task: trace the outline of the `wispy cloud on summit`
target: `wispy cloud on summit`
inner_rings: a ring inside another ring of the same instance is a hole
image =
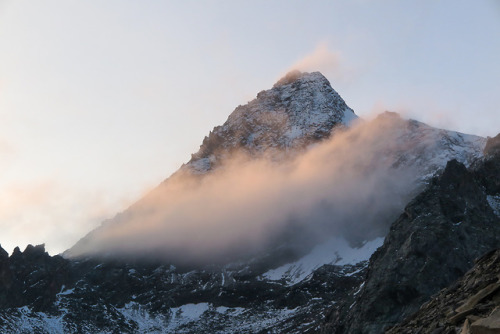
[[[320,42],[313,51],[302,58],[292,65],[288,70],[296,70],[308,72],[316,71],[325,72],[329,72],[334,71],[339,69],[340,65],[341,55],[339,51],[335,51],[331,50],[326,42]]]
[[[339,51],[331,48],[328,42],[321,42],[316,45],[314,50],[298,60],[286,70],[285,74],[293,70],[298,70],[302,72],[311,72],[318,71],[328,77],[338,81],[345,81],[350,80],[350,78],[353,74],[353,70],[348,66],[342,57],[342,53]]]

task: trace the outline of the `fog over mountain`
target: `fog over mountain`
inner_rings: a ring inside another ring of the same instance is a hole
[[[484,139],[436,129],[417,122],[404,120],[396,114],[386,113],[371,121],[358,120],[335,124],[330,138],[314,142],[308,138],[312,132],[304,122],[312,122],[323,105],[335,105],[339,111],[330,111],[339,121],[348,110],[343,101],[320,73],[293,73],[278,82],[273,89],[259,93],[257,98],[244,107],[238,107],[223,127],[216,128],[190,163],[141,200],[88,235],[67,252],[66,256],[96,255],[135,256],[148,255],[163,258],[212,262],[231,257],[251,254],[281,238],[285,233],[300,233],[303,242],[314,244],[330,236],[343,236],[354,245],[385,235],[392,220],[400,213],[404,205],[432,173],[446,162],[448,155],[469,162],[480,153]],[[236,134],[231,130],[231,138],[223,140],[228,127],[239,129],[243,143],[231,146]],[[324,125],[332,121],[322,112],[319,124]],[[268,127],[268,131],[258,136],[262,124]],[[278,144],[284,138],[289,138],[282,149]],[[247,111],[257,107],[259,111],[252,114]],[[262,112],[262,104],[269,109]],[[460,149],[454,150],[453,145],[458,145]],[[294,131],[294,136],[286,135]]]
[[[116,333],[354,333],[381,333],[418,310],[429,297],[450,284],[471,268],[476,257],[499,246],[499,137],[487,138],[436,128],[387,111],[370,120],[360,120],[320,72],[304,73],[294,71],[282,78],[270,89],[259,92],[254,100],[235,109],[224,123],[212,130],[186,164],[137,202],[89,233],[61,256],[50,256],[42,245],[16,248],[11,256],[0,247],[0,331],[7,333]],[[441,325],[439,318],[433,317],[429,333]],[[462,312],[452,316],[462,321]]]
[[[254,160],[243,154],[235,154],[215,171],[201,178],[184,173],[175,176],[130,209],[104,225],[93,237],[82,253],[119,252],[136,254],[143,251],[161,250],[168,253],[175,252],[182,256],[200,256],[229,252],[235,247],[255,248],[265,243],[289,223],[299,224],[322,235],[326,232],[367,239],[383,235],[386,231],[386,226],[377,225],[379,218],[401,208],[415,181],[410,170],[394,170],[389,167],[395,162],[382,155],[388,144],[397,140],[397,127],[402,121],[389,118],[370,123],[359,124],[348,130],[294,158],[280,163],[265,157]]]

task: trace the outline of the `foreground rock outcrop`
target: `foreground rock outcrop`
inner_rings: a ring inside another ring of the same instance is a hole
[[[478,259],[474,267],[461,278],[449,287],[440,292],[420,308],[420,310],[399,325],[388,330],[388,334],[405,333],[444,333],[477,334],[500,333],[500,250],[495,250]]]
[[[405,320],[399,325],[392,328],[387,332],[392,334],[401,333],[445,333],[478,334],[500,333],[500,250],[495,250],[484,255],[476,261],[475,266],[461,278],[450,286],[437,294],[428,302],[423,305],[420,310]],[[500,135],[493,138],[489,138],[484,150],[485,158],[473,166],[472,170],[486,197],[490,207],[497,217],[499,216],[500,192],[499,184],[500,180]],[[485,232],[484,241],[489,237]]]

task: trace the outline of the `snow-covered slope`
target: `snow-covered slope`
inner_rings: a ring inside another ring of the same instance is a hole
[[[443,169],[448,161],[455,159],[469,167],[474,161],[483,156],[483,150],[486,143],[486,138],[474,135],[460,133],[453,131],[435,128],[415,120],[408,120],[405,132],[401,132],[401,141],[406,145],[410,144],[405,152],[405,146],[399,148],[400,153],[397,164],[413,165],[418,166],[429,173],[434,173],[439,170]],[[423,177],[427,177],[426,173]],[[393,115],[388,117],[394,117]]]
[[[383,244],[384,238],[377,238],[367,242],[359,248],[353,247],[344,239],[340,237],[334,237],[329,240],[314,247],[309,253],[298,260],[270,270],[260,276],[264,279],[275,281],[284,281],[289,285],[293,285],[301,282],[311,276],[314,271],[324,265],[328,264],[341,266],[348,265],[355,265],[368,260],[375,250]]]
[[[385,112],[372,121],[374,128],[387,128],[388,133],[384,133],[385,140],[381,141],[385,144],[379,153],[380,158],[391,162],[391,167],[397,169],[412,168],[419,180],[426,182],[433,176],[443,170],[447,162],[454,159],[468,166],[483,156],[483,152],[486,142],[486,138],[433,127],[419,121],[403,119],[399,114],[391,112]]]

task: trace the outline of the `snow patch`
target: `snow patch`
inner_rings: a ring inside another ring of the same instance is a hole
[[[360,262],[368,260],[375,250],[383,244],[384,238],[378,238],[365,243],[361,248],[352,248],[344,238],[339,237],[335,237],[313,248],[311,252],[297,261],[271,270],[263,274],[261,278],[272,280],[285,280],[289,286],[299,283],[312,274],[313,271],[326,264],[344,265],[349,264],[356,264]]]
[[[296,126],[292,126],[285,134],[286,137],[291,141],[292,141],[303,136],[303,131],[300,127]]]
[[[168,318],[163,315],[155,316],[151,315],[147,308],[135,302],[129,302],[122,308],[117,309],[126,319],[137,324],[139,333],[160,333],[164,332],[164,328],[166,323],[168,322]]]
[[[72,289],[68,289],[57,294],[60,296],[63,295],[68,295],[73,294],[74,291],[73,287]]]
[[[61,334],[65,333],[63,319],[63,315],[55,316],[48,315],[42,312],[32,312],[29,307],[25,306],[17,309],[18,313],[18,317],[11,323],[16,329],[15,333],[31,333],[42,328],[49,333]],[[11,319],[2,319],[5,320],[13,320]]]
[[[237,307],[231,308],[223,306],[220,306],[214,309],[217,313],[226,314],[230,314],[231,316],[235,316],[240,314],[244,312],[246,309],[241,307]]]
[[[195,160],[189,163],[192,172],[196,174],[203,174],[210,170],[211,164],[211,162],[209,158],[200,158],[202,159]]]
[[[202,315],[205,311],[209,310],[209,303],[199,303],[197,304],[186,304],[179,307],[171,308],[172,316],[171,323],[180,324],[187,323],[193,321],[197,321]]]
[[[493,196],[489,195],[487,196],[487,200],[490,206],[495,214],[496,215],[500,217],[500,195]]]

